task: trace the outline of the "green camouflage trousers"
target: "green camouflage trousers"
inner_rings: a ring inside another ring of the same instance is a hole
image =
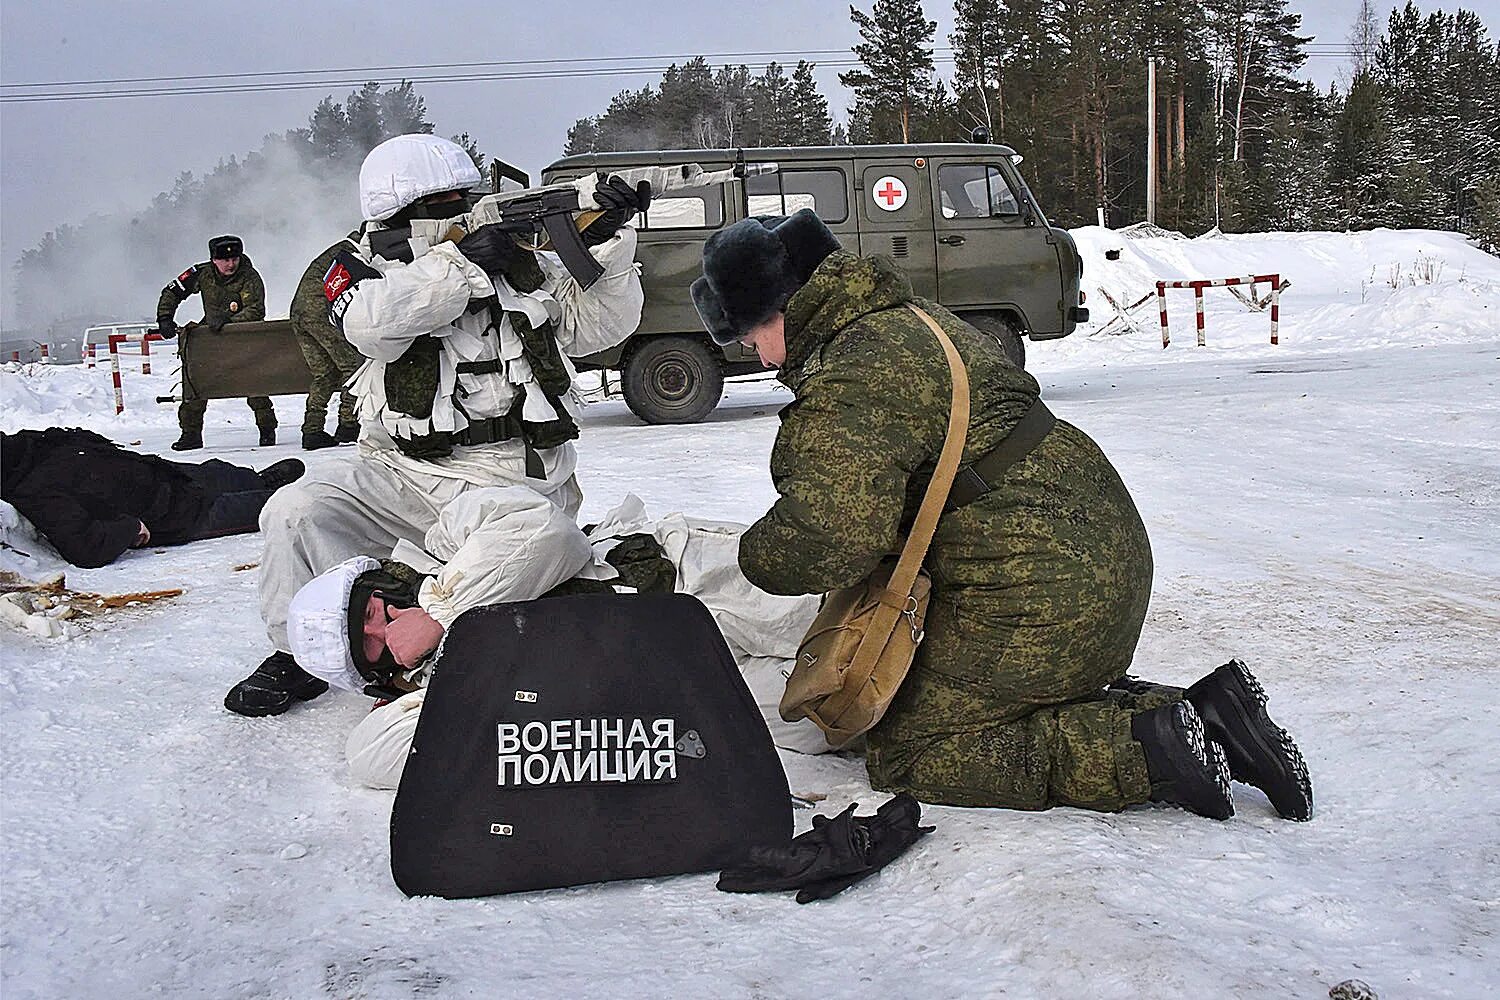
[[[294,331],[305,360],[314,377],[308,391],[302,433],[324,430],[328,406],[334,394],[339,393],[338,424],[342,426],[356,425],[355,396],[341,387],[364,360],[331,324],[324,323],[325,330],[319,329],[316,334],[310,333],[301,325],[294,325]]]
[[[1150,799],[1144,752],[1130,736],[1132,714],[1181,698],[1180,690],[1135,682],[1115,687],[1130,667],[1149,601],[1153,568],[1147,533],[1123,483],[1086,435],[1062,423],[1025,462],[1011,470],[992,503],[983,500],[946,516],[942,531],[960,533],[997,561],[987,570],[972,562],[934,565],[934,593],[918,658],[881,723],[867,735],[867,764],[875,788],[908,791],[924,801],[967,806],[994,806],[1034,810],[1061,804],[1110,811]],[[1045,503],[1005,499],[1006,495],[1049,497]],[[962,552],[962,538],[950,542],[949,552]]]
[[[179,426],[182,431],[201,434],[208,400],[202,399],[181,401],[178,411]],[[245,398],[247,403],[254,413],[256,424],[259,429],[274,429],[278,424],[272,403],[268,396],[254,396]]]

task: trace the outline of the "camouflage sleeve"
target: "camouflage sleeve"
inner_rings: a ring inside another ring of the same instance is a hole
[[[897,550],[908,479],[933,451],[930,416],[911,404],[926,394],[888,384],[894,377],[878,370],[880,358],[839,375],[826,370],[812,377],[785,413],[771,459],[772,477],[780,497],[769,512],[743,534],[738,561],[748,580],[767,593],[789,595],[821,593],[854,584],[867,575],[884,555]]]
[[[244,322],[264,320],[266,315],[265,294],[264,282],[258,271],[252,271],[241,295],[241,307],[235,319]]]
[[[159,298],[156,314],[158,322],[164,319],[172,319],[181,303],[190,295],[198,292],[198,277],[196,267],[189,267],[165,286]]]
[[[314,258],[303,274],[295,290],[289,310],[289,314],[294,330],[304,333],[320,326],[331,326],[328,312],[329,304],[324,291],[324,280],[335,257],[340,250],[348,248],[347,242],[341,241]]]

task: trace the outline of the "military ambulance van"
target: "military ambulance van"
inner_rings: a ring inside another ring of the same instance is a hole
[[[1041,341],[1065,337],[1089,316],[1080,289],[1082,261],[1068,232],[1051,226],[1016,168],[1021,158],[1005,145],[975,143],[623,152],[575,155],[555,161],[542,172],[544,185],[624,168],[698,163],[707,171],[751,167],[727,185],[669,190],[655,196],[649,209],[635,220],[646,305],[638,331],[622,345],[584,360],[580,368],[620,370],[623,395],[632,412],[651,424],[699,422],[719,403],[725,377],[764,372],[753,350],[736,345],[720,349],[707,337],[691,302],[689,286],[701,272],[701,248],[711,233],[742,218],[814,209],[852,253],[888,255],[907,272],[918,295],[938,301],[996,339],[1017,364],[1024,364],[1024,337]]]

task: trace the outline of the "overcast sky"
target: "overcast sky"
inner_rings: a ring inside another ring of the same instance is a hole
[[[335,0],[220,3],[77,0],[67,4],[3,0],[0,4],[0,81],[5,84],[391,66],[472,61],[627,56],[685,56],[698,53],[779,52],[794,64],[798,50],[846,49],[857,40],[845,3],[826,0],[761,0],[757,3],[630,3],[625,0],[585,0],[573,3],[447,2],[408,3]],[[202,175],[223,156],[255,150],[264,135],[300,125],[325,90],[0,105],[0,278],[8,287],[17,255],[61,222],[78,222],[92,212],[140,209],[183,169]],[[439,134],[469,131],[487,153],[511,160],[534,174],[560,153],[567,128],[580,116],[599,112],[617,91],[656,82],[666,58],[645,61],[657,70],[637,76],[418,85]],[[1301,0],[1305,30],[1325,42],[1344,43],[1359,0]],[[818,73],[837,120],[848,101],[832,68]],[[927,0],[927,14],[938,21],[937,45],[944,46],[952,24],[951,3]],[[1500,21],[1500,0],[1469,0],[1462,6],[1479,11],[1493,34]],[[1343,66],[1322,58],[1310,62],[1309,74],[1325,85]],[[357,221],[355,194],[350,192],[350,222]],[[339,101],[352,88],[332,89]]]

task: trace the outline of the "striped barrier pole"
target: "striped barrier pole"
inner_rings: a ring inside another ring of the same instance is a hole
[[[96,344],[90,343],[85,346],[85,351],[86,369],[93,370],[96,366]]]
[[[39,344],[41,363],[46,364],[51,364],[49,345],[45,343]]]
[[[108,339],[108,348],[111,359],[111,373],[115,402],[115,410],[116,416],[124,412],[124,404],[118,345],[126,339],[125,335],[111,334]]]
[[[144,375],[151,375],[150,346],[150,336],[142,337],[140,349],[142,359],[141,372]]]
[[[1156,286],[1159,310],[1160,323],[1163,349],[1167,348],[1170,342],[1166,299],[1165,290],[1167,286],[1165,281],[1157,281]]]
[[[1195,284],[1193,288],[1195,299],[1197,346],[1206,346],[1204,319],[1204,305],[1203,286]]]
[[[1279,345],[1279,297],[1281,284],[1279,273],[1268,276],[1271,280],[1270,317],[1271,328],[1270,341],[1272,345]]]

